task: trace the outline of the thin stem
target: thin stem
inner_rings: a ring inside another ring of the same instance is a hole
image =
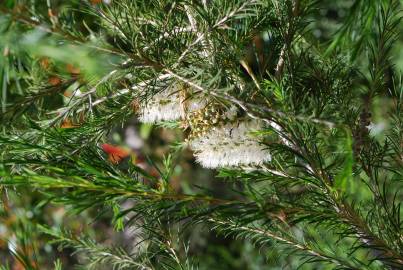
[[[207,89],[195,83],[190,80],[179,75],[169,69],[165,69],[166,72],[174,77],[198,90],[226,100],[234,103],[241,107],[251,118],[263,120],[271,125],[272,123],[271,119],[266,118],[258,115],[250,110],[250,108],[273,114],[279,117],[294,119],[312,122],[317,124],[321,124],[325,125],[330,128],[335,128],[338,124],[325,120],[311,117],[307,117],[298,115],[290,115],[280,111],[269,108],[256,105],[251,103],[247,103],[227,94],[222,94],[212,90]]]
[[[227,229],[237,231],[241,230],[244,231],[261,235],[280,242],[284,244],[288,245],[296,249],[307,253],[311,256],[313,256],[325,261],[330,261],[336,265],[341,266],[347,267],[350,269],[359,270],[362,268],[358,268],[347,261],[341,259],[341,258],[328,255],[322,252],[314,250],[308,246],[304,244],[298,242],[293,239],[289,239],[269,231],[263,230],[257,228],[253,228],[245,226],[241,226],[228,222],[214,219],[214,218],[207,219],[214,224],[217,224],[223,226]]]
[[[154,191],[131,191],[127,189],[123,189],[119,188],[103,186],[83,181],[79,182],[68,181],[61,179],[50,179],[53,181],[49,183],[48,179],[43,180],[39,175],[39,177],[33,176],[29,176],[29,180],[26,180],[33,185],[39,188],[52,189],[77,188],[81,190],[79,191],[100,192],[110,195],[119,196],[127,197],[125,198],[137,197],[149,199],[165,200],[188,201],[197,201],[204,202],[209,204],[218,205],[230,204],[235,203],[239,203],[239,201],[228,200],[201,195],[180,194],[158,193]],[[0,183],[4,186],[17,184],[13,181],[8,182],[4,181]],[[16,178],[24,179],[24,176]]]
[[[295,32],[292,27],[294,19],[298,16],[299,12],[300,4],[300,0],[295,0],[293,5],[291,17],[287,23],[288,25],[288,29],[286,33],[284,38],[285,42],[281,50],[278,62],[275,69],[275,77],[276,79],[280,79],[283,73],[285,63],[286,51],[290,48],[291,42],[295,33]]]

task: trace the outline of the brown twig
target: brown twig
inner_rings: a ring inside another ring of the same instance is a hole
[[[275,69],[275,78],[279,80],[282,76],[284,68],[285,63],[286,51],[290,48],[291,42],[295,33],[295,32],[292,27],[294,18],[296,18],[299,14],[300,5],[300,1],[299,0],[295,0],[294,3],[292,10],[292,15],[289,22],[288,23],[288,29],[284,37],[285,41],[280,53],[278,62]]]

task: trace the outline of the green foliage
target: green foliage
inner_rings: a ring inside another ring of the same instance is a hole
[[[26,269],[70,269],[74,263],[83,269],[339,269],[399,269],[403,268],[402,199],[403,92],[401,51],[402,46],[401,25],[402,7],[400,1],[312,1],[308,0],[266,1],[261,0],[173,1],[165,0],[69,1],[27,1],[6,0],[0,4],[0,86],[1,90],[0,139],[0,189],[2,196],[0,219],[12,233],[0,241],[0,252],[4,248],[8,253],[1,270],[21,265]],[[179,121],[168,121],[154,125],[136,123],[139,106],[170,86],[172,79],[178,85],[195,89],[195,97],[212,100],[225,107],[236,106],[240,117],[259,120],[266,124],[257,134],[272,154],[272,160],[253,168],[238,167],[218,170],[216,178],[205,169],[200,176],[183,143],[189,128]],[[123,161],[101,150],[116,134],[133,121],[142,140],[149,140],[141,149],[145,162],[139,164],[133,151],[126,153]],[[171,147],[161,155],[156,149],[167,129],[173,131]],[[73,217],[80,226],[51,219],[47,211],[57,211],[51,207],[60,207],[63,217]],[[123,244],[116,239],[131,230],[137,230],[136,237]],[[71,255],[71,262],[64,259],[63,251]],[[112,234],[107,232],[100,224],[114,229]]]

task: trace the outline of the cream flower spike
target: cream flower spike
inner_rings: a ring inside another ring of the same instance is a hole
[[[176,87],[171,87],[166,90],[158,93],[154,95],[151,99],[141,105],[140,106],[139,121],[145,123],[155,123],[161,121],[166,121],[177,120],[181,118],[182,114],[180,93]]]
[[[256,120],[245,120],[227,123],[221,126],[211,128],[208,132],[190,141],[190,146],[193,150],[197,161],[204,167],[209,168],[216,168],[242,166],[257,166],[269,161],[271,161],[271,156],[269,151],[260,143],[258,138],[252,134],[255,131],[260,130],[262,126],[260,122]]]
[[[139,121],[145,123],[154,123],[164,121],[171,121],[178,120],[186,118],[186,113],[189,112],[200,109],[201,107],[205,106],[205,102],[199,99],[195,98],[191,98],[187,99],[186,97],[189,93],[185,92],[190,90],[181,89],[182,86],[179,84],[173,84],[167,88],[167,89],[156,94],[150,99],[140,105]]]

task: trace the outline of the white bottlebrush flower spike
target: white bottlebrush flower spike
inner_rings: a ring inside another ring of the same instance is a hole
[[[147,100],[140,105],[139,121],[145,123],[156,123],[162,121],[172,121],[182,119],[184,119],[186,113],[200,109],[201,107],[205,106],[206,102],[199,98],[191,97],[193,98],[185,98],[185,96],[190,93],[185,93],[185,90],[181,90],[180,85],[174,84],[162,91],[154,95],[151,99]]]
[[[190,147],[194,150],[196,159],[203,167],[210,168],[241,166],[258,165],[271,160],[271,156],[268,150],[260,143],[258,138],[251,133],[258,130],[261,128],[261,124],[255,120],[247,120],[230,123],[217,127],[213,127],[205,134],[190,141]]]
[[[152,123],[183,119],[192,130],[190,138],[190,146],[194,152],[196,159],[203,167],[212,168],[242,166],[255,166],[271,160],[271,156],[268,150],[259,142],[259,138],[253,135],[253,132],[261,129],[261,122],[254,120],[236,120],[237,116],[237,108],[232,106],[229,108],[224,109],[205,98],[201,97],[190,97],[185,98],[188,93],[180,89],[178,84],[174,84],[165,90],[156,94],[149,100],[140,105],[139,120],[144,123]]]
[[[183,112],[180,95],[180,91],[176,87],[172,86],[163,91],[156,94],[153,97],[142,104],[140,106],[139,120],[144,123],[155,123],[161,121],[168,121],[177,120],[181,118]]]

